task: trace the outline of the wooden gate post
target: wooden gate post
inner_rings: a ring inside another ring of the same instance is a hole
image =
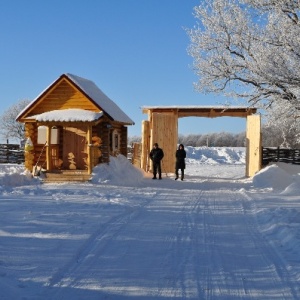
[[[178,119],[177,112],[167,112],[165,113],[152,113],[152,122],[151,127],[152,131],[151,138],[151,147],[154,143],[158,143],[159,147],[163,149],[164,153],[164,157],[162,161],[162,173],[175,173],[175,154],[177,146],[178,136]]]
[[[247,118],[246,142],[246,176],[251,177],[255,175],[261,168],[262,155],[261,136],[261,120],[260,115],[248,115]]]
[[[141,166],[140,166],[144,171],[148,172],[149,170],[149,157],[150,139],[150,122],[145,120],[142,123],[142,142],[141,161]]]

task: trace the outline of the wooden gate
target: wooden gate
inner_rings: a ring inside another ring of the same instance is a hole
[[[178,136],[178,118],[187,117],[206,117],[210,118],[221,117],[238,117],[247,118],[247,151],[246,176],[252,176],[261,169],[261,140],[260,115],[251,116],[257,112],[257,108],[249,107],[236,107],[220,106],[216,107],[202,106],[156,106],[152,107],[143,107],[143,113],[148,114],[148,121],[143,122],[143,128],[141,166],[145,171],[148,171],[148,154],[153,144],[157,142],[159,146],[163,148],[165,156],[163,160],[163,172],[174,172],[175,158],[175,154],[177,146]]]

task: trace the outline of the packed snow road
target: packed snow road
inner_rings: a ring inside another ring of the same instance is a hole
[[[225,179],[176,182],[171,178],[164,178],[161,182],[144,179],[143,183],[136,186],[124,186],[84,184],[80,185],[46,185],[30,187],[20,187],[2,195],[0,204],[2,217],[0,223],[1,242],[0,273],[2,284],[0,294],[0,299],[178,299],[300,299],[299,271],[287,264],[281,252],[261,233],[254,212],[257,211],[256,202],[249,191],[249,183],[244,180],[229,180]]]

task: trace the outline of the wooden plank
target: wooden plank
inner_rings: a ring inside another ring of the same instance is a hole
[[[241,107],[226,107],[228,106],[220,107],[211,107],[191,106],[193,107],[187,106],[159,106],[155,107],[144,107],[142,111],[144,113],[150,114],[155,113],[173,113],[177,112],[178,118],[185,117],[210,117],[210,118],[226,116],[229,117],[246,117],[253,114],[257,112],[257,108]],[[148,118],[150,121],[149,117]]]
[[[51,155],[50,142],[48,141],[51,141],[51,130],[48,126],[47,128],[47,139],[46,156],[46,160],[47,170],[51,170]]]
[[[163,150],[165,155],[162,164],[163,173],[174,173],[175,169],[175,154],[177,146],[178,134],[178,121],[177,114],[173,112],[174,113],[152,113],[152,126],[151,131],[152,129],[151,144],[151,149],[154,143],[158,143]]]
[[[150,141],[150,122],[145,120],[143,120],[142,125],[142,140],[141,159],[141,163],[140,167],[147,172],[149,171],[149,159]]]
[[[246,150],[246,175],[247,177],[251,177],[255,175],[261,168],[262,147],[261,146],[261,122],[260,115],[253,115],[247,117],[246,140],[247,145]]]
[[[90,126],[88,126],[87,129],[86,137],[87,141],[87,157],[86,161],[88,174],[91,174],[92,172],[92,167],[93,169],[92,162],[93,162],[92,153],[93,153],[91,148],[92,146],[92,127]]]

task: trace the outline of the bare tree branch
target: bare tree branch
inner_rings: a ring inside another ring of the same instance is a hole
[[[30,101],[28,100],[21,100],[15,104],[5,111],[3,113],[0,117],[0,134],[2,138],[9,139],[16,141],[20,141],[20,140],[24,139],[24,124],[17,122],[16,119],[17,115],[22,111],[22,109],[26,107]]]

